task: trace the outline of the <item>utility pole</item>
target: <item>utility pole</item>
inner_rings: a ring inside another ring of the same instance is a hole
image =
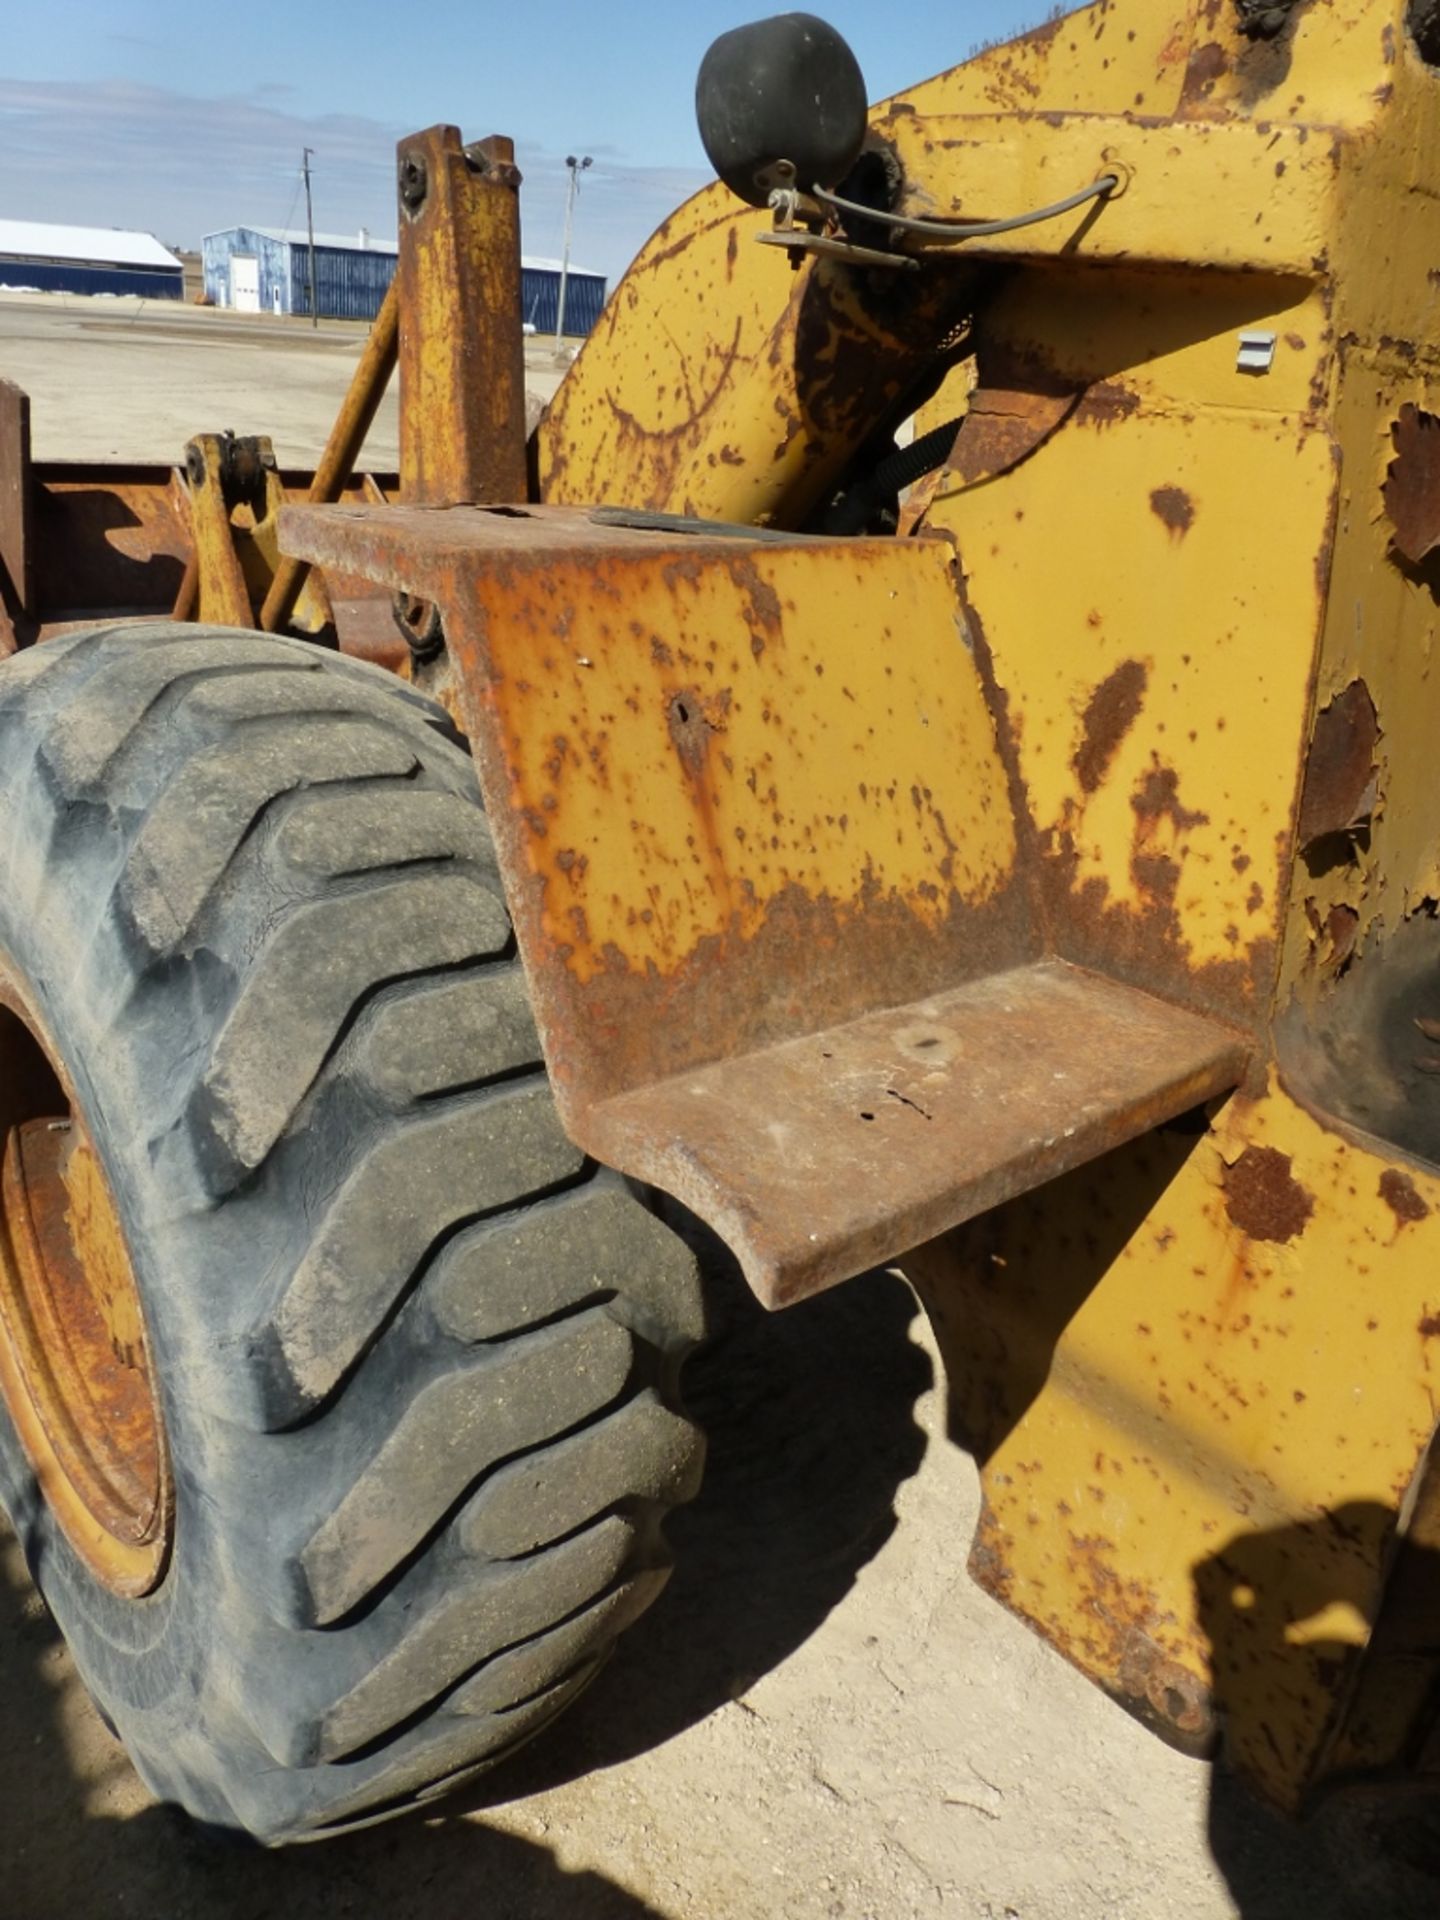
[[[315,249],[310,167],[309,163],[314,150],[308,147],[303,148],[302,162],[307,210],[309,299],[313,328],[318,330],[318,312]]]
[[[565,315],[574,205],[579,188],[579,176],[582,171],[591,167],[593,163],[592,157],[569,155],[566,159],[569,176],[561,271],[558,294],[555,345],[557,353],[561,348]]]

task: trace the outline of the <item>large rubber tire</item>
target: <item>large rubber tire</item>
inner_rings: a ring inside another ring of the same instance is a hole
[[[166,1577],[145,1599],[120,1599],[90,1574],[47,1509],[10,1421],[0,1416],[0,1494],[82,1675],[154,1792],[208,1822],[274,1842],[318,1836],[428,1799],[527,1740],[588,1682],[613,1639],[665,1582],[664,1509],[696,1490],[702,1444],[677,1405],[677,1371],[702,1327],[692,1256],[615,1175],[590,1165],[562,1133],[546,1081],[470,762],[440,710],[381,672],[285,639],[170,625],[93,631],[47,643],[0,666],[0,961],[25,982],[60,1052],[117,1204],[145,1313],[176,1488],[174,1542]]]

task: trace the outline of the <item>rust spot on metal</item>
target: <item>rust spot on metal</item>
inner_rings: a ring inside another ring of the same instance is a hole
[[[1208,1688],[1193,1674],[1169,1657],[1148,1635],[1138,1629],[1131,1634],[1117,1675],[1126,1706],[1154,1730],[1185,1751],[1202,1752],[1213,1739],[1216,1729],[1214,1705]]]
[[[1276,945],[1269,933],[1260,936],[1232,960],[1193,961],[1175,902],[1180,872],[1172,860],[1146,849],[1143,841],[1132,854],[1132,876],[1144,897],[1141,905],[1112,900],[1105,880],[1097,874],[1079,878],[1079,858],[1072,833],[1047,831],[1039,837],[1041,879],[1055,936],[1069,959],[1164,993],[1185,1004],[1249,1023],[1266,1004],[1274,981]]]
[[[1003,1604],[1009,1604],[1015,1578],[1008,1564],[1008,1538],[988,1500],[982,1498],[982,1505],[968,1562],[968,1571],[975,1584]]]
[[[670,697],[667,709],[667,722],[671,737],[684,768],[694,778],[704,770],[712,738],[725,730],[732,699],[728,688],[713,694],[705,694],[694,688],[686,688]]]
[[[1226,50],[1219,42],[1210,42],[1195,49],[1190,58],[1183,85],[1182,108],[1207,99],[1214,91],[1217,82],[1228,73],[1230,64]]]
[[[1077,1592],[1072,1627],[1054,1616],[1045,1621],[1045,1636],[1082,1669],[1095,1675],[1120,1704],[1177,1748],[1198,1755],[1205,1753],[1214,1739],[1215,1719],[1210,1693],[1203,1680],[1180,1664],[1161,1640],[1175,1625],[1173,1616],[1161,1610],[1151,1589],[1142,1581],[1126,1576],[1117,1543],[1101,1534],[1070,1532],[1065,1549],[1067,1575]],[[996,1528],[984,1539],[989,1555],[1004,1551]],[[1103,1498],[1101,1487],[1088,1488],[1093,1499]],[[994,1583],[997,1569],[985,1568]],[[1069,1509],[1061,1502],[1062,1518]]]
[[[1025,956],[1024,893],[1018,878],[980,907],[952,896],[939,923],[927,926],[905,902],[874,887],[852,905],[791,885],[769,900],[760,928],[747,937],[736,926],[702,939],[661,985],[617,953],[612,969],[574,988],[563,1066],[584,1054],[586,1075],[613,1085],[637,1081],[639,1061],[658,1079],[692,1068],[698,1034],[718,1050],[717,1035],[728,1057],[786,1039],[815,1005],[824,1005],[837,1022],[857,1018],[873,1004],[873,980],[883,977],[899,1003],[933,991],[938,956],[955,953],[963,940],[969,969],[976,976],[1005,968]],[[697,777],[696,792],[703,803],[709,782]],[[666,1017],[657,1021],[656,1005],[664,1005]],[[701,739],[714,749],[708,728]]]
[[[751,559],[735,555],[728,562],[729,572],[746,601],[749,618],[751,652],[757,660],[763,654],[767,637],[778,638],[782,625],[782,609],[778,593],[762,576]]]
[[[1152,491],[1149,501],[1154,512],[1176,539],[1183,539],[1195,522],[1195,510],[1193,501],[1187,490],[1174,486],[1166,486]]]
[[[1400,1226],[1418,1222],[1428,1217],[1430,1208],[1418,1191],[1409,1175],[1397,1168],[1387,1168],[1381,1175],[1379,1181],[1379,1194],[1393,1213]]]
[[[1075,414],[1076,424],[1105,428],[1118,423],[1136,413],[1142,404],[1139,395],[1118,381],[1108,380],[1095,383],[1083,395]]]
[[[1009,472],[1041,447],[1073,413],[1080,399],[1078,391],[1058,393],[1015,388],[980,387],[974,391],[948,461],[947,469],[968,485]]]
[[[1121,663],[1095,690],[1087,704],[1083,720],[1081,744],[1072,763],[1082,790],[1089,795],[1099,789],[1117,750],[1141,711],[1148,681],[1148,668],[1144,663],[1132,660]]]
[[[1326,920],[1326,929],[1330,942],[1330,963],[1338,968],[1343,967],[1353,956],[1359,932],[1359,916],[1355,908],[1341,904],[1332,908]]]
[[[1397,552],[1413,565],[1421,565],[1440,545],[1440,418],[1407,402],[1391,429],[1396,458],[1389,465],[1383,491],[1384,504],[1393,528],[1392,544]]]
[[[1319,713],[1310,745],[1298,832],[1302,851],[1328,835],[1342,833],[1358,824],[1372,810],[1376,777],[1375,753],[1381,736],[1375,705],[1363,680],[1355,680]]]
[[[1178,797],[1178,775],[1174,769],[1162,766],[1157,762],[1145,773],[1130,803],[1137,816],[1137,834],[1142,841],[1149,840],[1160,820],[1168,818],[1177,834],[1209,824],[1209,816],[1203,812],[1184,807]]]
[[[1303,1233],[1314,1211],[1314,1197],[1293,1177],[1291,1157],[1276,1149],[1251,1146],[1224,1174],[1226,1209],[1233,1224],[1251,1239],[1285,1245]]]
[[[1047,52],[1067,22],[1064,18],[1057,18],[1039,26],[1020,36],[1013,44],[1014,49],[1024,48],[1033,53]]]
[[[1178,893],[1180,874],[1179,864],[1166,855],[1146,854],[1138,851],[1132,855],[1131,866],[1132,876],[1142,892],[1165,909],[1172,909]]]

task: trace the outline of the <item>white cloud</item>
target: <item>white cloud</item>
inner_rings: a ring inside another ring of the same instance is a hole
[[[302,146],[314,147],[315,220],[324,232],[365,228],[380,236],[395,233],[393,172],[395,144],[410,128],[350,115],[303,116],[282,83],[266,84],[247,96],[207,99],[121,79],[83,84],[0,79],[0,211],[11,216],[151,230],[169,244],[194,247],[204,232],[242,223],[277,225],[304,218],[297,196]],[[593,148],[597,165],[585,174],[575,221],[574,256],[616,280],[643,241],[706,177],[690,170],[642,165],[612,148]],[[511,129],[523,175],[522,222],[527,251],[556,254],[561,246],[566,175],[563,156]],[[467,138],[497,130],[479,125],[464,128]]]

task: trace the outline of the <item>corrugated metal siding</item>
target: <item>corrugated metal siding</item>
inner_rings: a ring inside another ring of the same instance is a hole
[[[74,262],[37,261],[15,256],[0,256],[0,286],[86,294],[136,295],[149,298],[181,299],[183,290],[183,268],[172,270],[84,265]]]
[[[571,269],[566,282],[565,331],[567,336],[586,337],[598,321],[606,299],[606,281],[604,277]],[[553,269],[524,266],[522,270],[522,317],[540,333],[554,333],[557,319],[560,274]]]
[[[317,245],[315,251],[315,272],[318,308],[322,317],[371,320],[377,315],[396,268],[396,255],[372,249],[339,249]],[[294,313],[310,314],[308,252],[306,244],[291,245],[291,278],[294,291]]]

